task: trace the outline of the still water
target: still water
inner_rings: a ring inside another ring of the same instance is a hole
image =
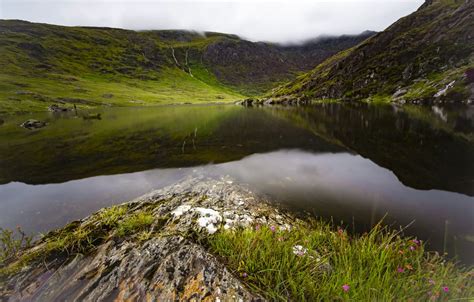
[[[286,207],[343,223],[359,232],[365,231],[384,217],[384,222],[394,228],[409,225],[405,233],[429,241],[431,249],[455,255],[466,263],[473,263],[474,239],[474,107],[432,107],[353,104],[317,104],[312,106],[247,108],[236,106],[174,106],[155,108],[113,108],[98,110],[102,115],[102,120],[88,120],[74,114],[57,115],[45,113],[1,117],[5,122],[0,128],[0,227],[14,228],[17,224],[30,233],[45,232],[87,215],[105,206],[129,200],[152,190],[172,184],[184,178],[201,175],[212,177],[228,175]],[[46,120],[49,125],[42,129],[30,131],[17,126],[28,117]]]

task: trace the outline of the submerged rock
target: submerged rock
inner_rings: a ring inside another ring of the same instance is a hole
[[[47,125],[46,122],[41,121],[33,119],[30,119],[24,122],[20,125],[22,127],[30,130],[37,129],[44,127]]]
[[[215,257],[206,250],[196,238],[208,236],[222,229],[229,229],[257,224],[270,224],[287,230],[299,223],[298,219],[270,205],[267,200],[255,194],[245,187],[236,185],[229,177],[218,180],[200,179],[193,178],[148,194],[133,201],[119,206],[128,208],[122,219],[133,216],[145,210],[153,215],[154,220],[146,231],[121,237],[112,229],[105,235],[94,230],[105,238],[91,252],[84,255],[61,255],[31,262],[20,270],[0,279],[0,298],[16,301],[32,300],[39,301],[109,301],[113,300],[154,301],[175,301],[179,300],[206,301],[252,301],[263,300],[256,294],[251,292]],[[80,221],[66,227],[58,233],[100,226],[103,230],[106,208]],[[40,240],[30,251],[39,250],[48,243],[48,234],[45,239]]]

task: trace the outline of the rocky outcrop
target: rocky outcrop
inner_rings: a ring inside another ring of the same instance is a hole
[[[46,259],[29,261],[21,270],[2,277],[0,284],[0,296],[3,300],[14,301],[34,300],[39,301],[109,301],[113,300],[156,301],[251,301],[262,300],[258,295],[249,291],[217,258],[210,254],[200,242],[220,229],[236,228],[260,224],[270,224],[287,230],[299,223],[298,219],[282,212],[269,204],[267,200],[255,194],[245,187],[235,185],[230,177],[217,180],[203,179],[189,179],[175,185],[153,192],[121,206],[128,208],[121,219],[125,219],[145,210],[152,214],[154,219],[148,229],[122,237],[118,236],[114,229],[110,230],[105,239],[95,246],[90,253],[71,255],[58,254]],[[103,226],[105,209],[81,221],[73,223],[63,229],[73,232],[91,225]],[[41,249],[57,231],[48,235],[24,253]]]

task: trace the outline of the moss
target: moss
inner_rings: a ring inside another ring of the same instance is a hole
[[[122,236],[129,235],[141,231],[152,224],[154,220],[154,216],[148,212],[138,212],[121,220],[117,225],[117,235]]]

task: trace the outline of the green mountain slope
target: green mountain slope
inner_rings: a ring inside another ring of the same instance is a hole
[[[312,41],[301,46],[289,47],[267,43],[257,43],[246,41],[234,35],[215,33],[200,33],[181,31],[135,31],[107,28],[65,27],[14,20],[0,20],[0,112],[39,111],[44,110],[53,103],[59,103],[65,106],[102,106],[153,105],[174,103],[219,102],[236,100],[248,95],[258,94],[284,81],[294,78],[296,73],[310,69],[332,54],[362,41],[373,33],[364,33],[359,36],[345,36]],[[305,60],[300,60],[301,54],[309,54]]]
[[[428,0],[414,13],[399,20],[384,31],[379,33],[357,46],[339,53],[325,61],[310,72],[299,77],[294,81],[271,91],[274,97],[288,96],[318,98],[390,100],[397,100],[403,102],[417,102],[435,99],[441,101],[456,100],[463,101],[474,100],[474,2],[469,0]]]

